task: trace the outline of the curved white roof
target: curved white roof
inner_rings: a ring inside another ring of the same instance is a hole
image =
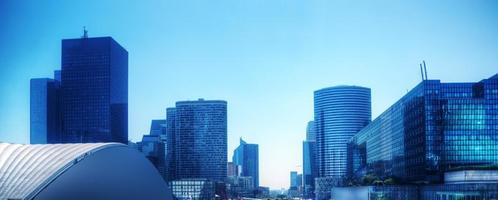
[[[46,186],[66,170],[80,161],[87,156],[99,150],[115,146],[126,146],[122,144],[112,143],[67,144],[31,145],[27,145],[0,143],[0,199],[28,199],[32,198]]]

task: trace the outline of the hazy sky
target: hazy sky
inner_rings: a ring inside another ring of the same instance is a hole
[[[135,142],[148,132],[151,119],[165,118],[165,109],[180,100],[193,100],[199,98],[228,100],[228,133],[229,161],[240,137],[251,143],[258,143],[260,150],[260,184],[274,188],[289,187],[289,171],[302,169],[302,141],[305,137],[305,128],[308,121],[313,119],[313,91],[325,87],[342,84],[361,85],[372,89],[373,118],[377,116],[421,80],[418,64],[424,59],[428,66],[428,78],[446,81],[477,81],[498,73],[498,1],[345,1],[241,0],[213,1],[107,1],[95,0],[75,1],[1,0],[0,8],[0,142],[28,143],[29,133],[29,79],[39,77],[52,77],[53,70],[60,69],[60,53],[61,39],[81,37],[83,25],[89,30],[89,36],[111,36],[129,51],[129,136]]]

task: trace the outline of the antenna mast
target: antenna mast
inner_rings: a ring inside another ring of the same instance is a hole
[[[420,69],[422,80],[423,82],[424,80],[424,76],[423,71],[422,64],[420,64]]]
[[[83,34],[82,38],[88,38],[88,30],[87,32],[85,25],[83,28]]]
[[[423,60],[423,63],[425,75],[425,80],[429,79],[427,77],[427,73],[425,60]]]

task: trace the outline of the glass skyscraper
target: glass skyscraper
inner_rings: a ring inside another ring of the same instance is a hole
[[[205,178],[214,181],[224,181],[227,176],[227,101],[207,100],[200,99],[197,101],[180,101],[176,103],[176,109],[167,109],[167,129],[170,129],[171,122],[174,121],[174,131],[168,130],[168,134],[174,133],[174,142],[173,146],[175,155],[174,161],[175,169],[175,179],[196,178]],[[174,120],[169,118],[174,116]]]
[[[434,183],[440,183],[443,179],[444,172],[453,170],[479,168],[496,168],[498,164],[498,74],[488,79],[472,83],[442,83],[438,80],[424,80],[383,113],[351,139],[350,148],[348,152],[350,159],[349,165],[351,175],[355,177],[361,177],[367,174],[373,174],[382,179],[393,178],[404,182],[417,183],[425,182]]]
[[[314,92],[314,120],[316,132],[317,157],[318,175],[320,177],[340,178],[346,175],[347,169],[347,145],[350,138],[369,123],[371,119],[371,92],[369,88],[354,86],[336,86],[322,89]]]
[[[56,143],[60,140],[61,126],[61,119],[59,109],[59,105],[60,82],[56,80],[47,78],[36,78],[30,80],[30,144],[39,144]]]
[[[85,37],[78,39],[66,39],[62,41],[61,74],[62,100],[62,142],[66,143],[95,142],[114,142],[127,143],[128,137],[128,52],[114,40],[110,37],[106,37],[90,38]]]
[[[257,144],[249,144],[240,138],[240,144],[234,151],[233,157],[232,159],[233,163],[237,166],[241,166],[240,176],[247,177],[252,177],[253,181],[253,187],[255,188],[259,187],[259,150]]]
[[[303,143],[303,183],[304,188],[303,195],[306,198],[312,198],[314,189],[314,178],[317,177],[316,154],[316,144],[315,140],[316,136],[316,132],[314,126],[314,122],[310,121],[307,126],[306,133],[306,139]]]

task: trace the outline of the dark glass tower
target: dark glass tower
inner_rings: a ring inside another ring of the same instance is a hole
[[[205,178],[214,181],[224,181],[227,176],[227,105],[226,101],[208,100],[199,99],[198,101],[181,101],[176,103],[175,116],[175,142],[174,147],[175,151],[176,179],[195,178]]]
[[[30,84],[30,144],[37,144],[58,143],[60,139],[61,128],[61,121],[59,109],[59,104],[60,82],[56,80],[47,78],[38,78],[34,79],[31,79]]]
[[[62,55],[61,59],[62,65],[61,75],[62,95],[62,115],[63,119],[62,134],[62,142],[68,143],[103,142],[114,142],[127,143],[128,135],[128,52],[110,37],[89,38],[85,37],[78,39],[66,39],[62,41]]]
[[[259,152],[257,144],[247,144],[241,137],[240,141],[240,145],[235,149],[232,159],[235,165],[240,166],[242,170],[240,175],[246,177],[253,177],[253,187],[255,188],[259,187]]]
[[[167,108],[166,111],[166,136],[167,146],[166,163],[168,163],[168,175],[169,181],[177,179],[176,178],[176,151],[175,147],[176,141],[176,108]]]

